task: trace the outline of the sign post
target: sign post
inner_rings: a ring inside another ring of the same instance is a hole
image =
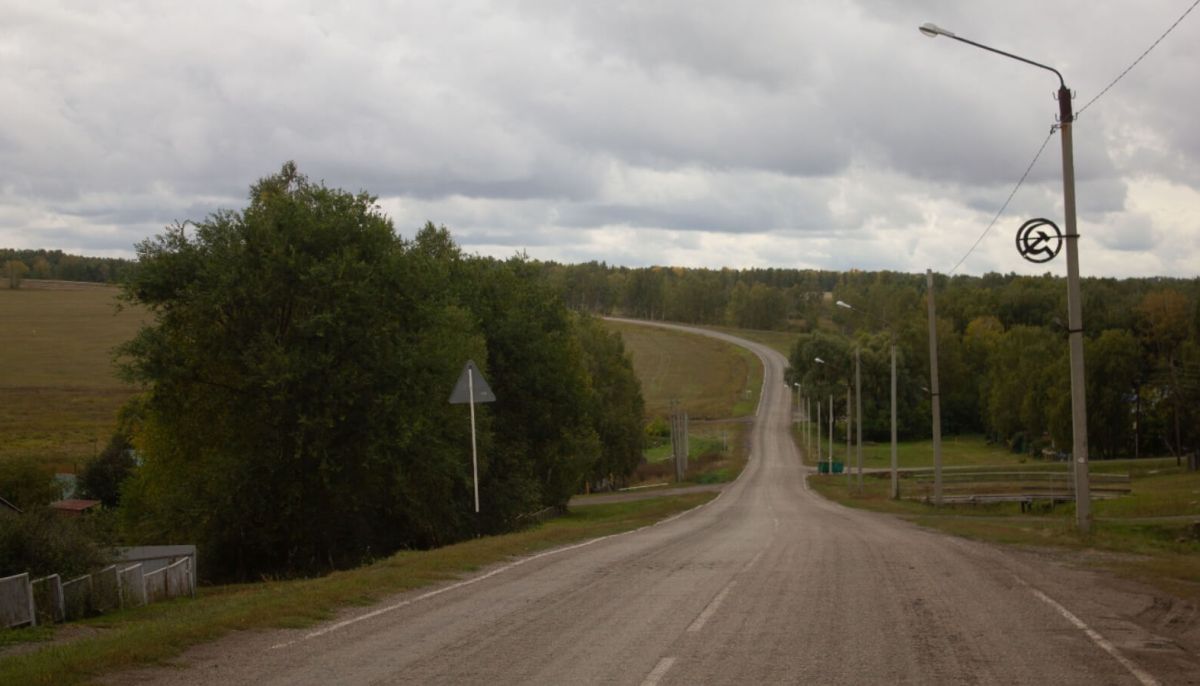
[[[469,360],[466,364],[449,399],[450,404],[469,404],[470,412],[473,478],[474,484],[474,505],[476,514],[480,511],[479,497],[478,467],[476,433],[475,402],[481,403],[494,402],[496,398],[483,376],[479,372],[474,362]]]

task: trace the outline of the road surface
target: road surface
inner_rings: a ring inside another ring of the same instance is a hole
[[[1200,665],[1193,650],[1153,626],[1155,598],[1134,586],[1029,553],[1016,553],[923,530],[891,517],[847,509],[824,500],[806,488],[805,471],[788,433],[790,395],[783,381],[784,357],[764,346],[713,332],[704,333],[748,347],[763,360],[766,376],[753,433],[752,455],[742,476],[710,504],[653,527],[537,555],[450,585],[400,595],[372,608],[358,608],[315,628],[238,635],[189,651],[181,666],[126,673],[110,683],[231,684],[745,684],[1109,684],[1200,683]]]

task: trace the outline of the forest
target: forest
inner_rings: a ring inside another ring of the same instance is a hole
[[[742,328],[793,331],[798,336],[790,358],[789,382],[801,383],[815,395],[844,403],[846,383],[852,378],[854,351],[859,350],[863,389],[864,436],[869,440],[889,439],[890,346],[894,340],[897,352],[898,432],[903,439],[925,438],[931,434],[929,384],[929,325],[926,275],[887,272],[751,269],[624,268],[594,262],[576,265],[544,264],[548,277],[572,307],[589,312]],[[943,432],[983,434],[1018,451],[1040,456],[1060,456],[1071,451],[1066,285],[1062,277],[989,273],[981,276],[933,276]],[[1157,455],[1183,456],[1195,451],[1200,440],[1200,279],[1143,278],[1135,279],[1086,278],[1082,284],[1090,455],[1095,459]]]

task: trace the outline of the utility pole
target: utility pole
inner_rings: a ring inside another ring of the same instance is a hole
[[[931,270],[927,269],[927,299],[929,318],[929,330],[931,389],[933,445],[934,457],[934,501],[936,506],[942,506],[942,470],[940,401],[938,379],[938,364],[936,314],[933,276]]]
[[[857,485],[860,496],[863,490],[863,466],[862,443],[862,421],[863,423],[861,391],[860,350],[856,344],[855,353],[855,374],[857,421],[857,446],[856,451],[857,473]]]

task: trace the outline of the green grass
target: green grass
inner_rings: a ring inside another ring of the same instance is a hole
[[[631,356],[635,372],[641,383],[648,417],[664,417],[669,414],[671,401],[678,400],[693,420],[708,418],[728,418],[752,413],[761,383],[761,363],[749,352],[732,344],[703,336],[647,326],[606,321],[605,325],[621,334],[627,350]]]
[[[706,325],[699,327],[729,334],[762,344],[782,354],[785,358],[789,358],[791,354],[791,349],[800,334],[792,332],[765,330],[741,329],[730,327]]]
[[[116,412],[135,392],[117,378],[112,357],[113,348],[133,337],[146,317],[140,310],[115,311],[117,288],[87,284],[72,288],[38,289],[39,283],[27,280],[19,290],[0,289],[0,321],[5,322],[3,352],[0,356],[0,459],[16,456],[32,456],[59,471],[72,471],[104,447],[116,425]]]
[[[1079,552],[1089,563],[1141,581],[1196,602],[1200,600],[1200,533],[1194,526],[1200,519],[1200,473],[1180,472],[1170,459],[1141,460],[1133,471],[1132,496],[1092,502],[1094,522],[1090,534],[1080,534],[1076,528],[1073,504],[1042,508],[1032,513],[1022,513],[1017,503],[998,503],[982,505],[955,504],[937,508],[915,500],[892,501],[888,496],[889,474],[866,475],[861,494],[853,476],[849,484],[844,477],[810,476],[809,485],[824,496],[845,505],[898,515],[923,526],[972,539],[1018,546],[1052,547]],[[1095,462],[1098,471],[1130,471],[1130,461]],[[901,492],[917,488],[902,477]]]
[[[0,684],[77,684],[101,674],[169,660],[190,646],[215,639],[234,630],[303,627],[331,617],[334,609],[347,605],[365,605],[392,594],[454,579],[511,558],[587,539],[635,529],[706,502],[716,494],[702,493],[622,503],[589,506],[525,531],[474,540],[429,551],[403,552],[371,565],[314,579],[269,582],[203,589],[200,598],[171,601],[88,620],[85,624],[98,630],[94,635],[63,644],[47,645],[26,654],[0,658]]]

